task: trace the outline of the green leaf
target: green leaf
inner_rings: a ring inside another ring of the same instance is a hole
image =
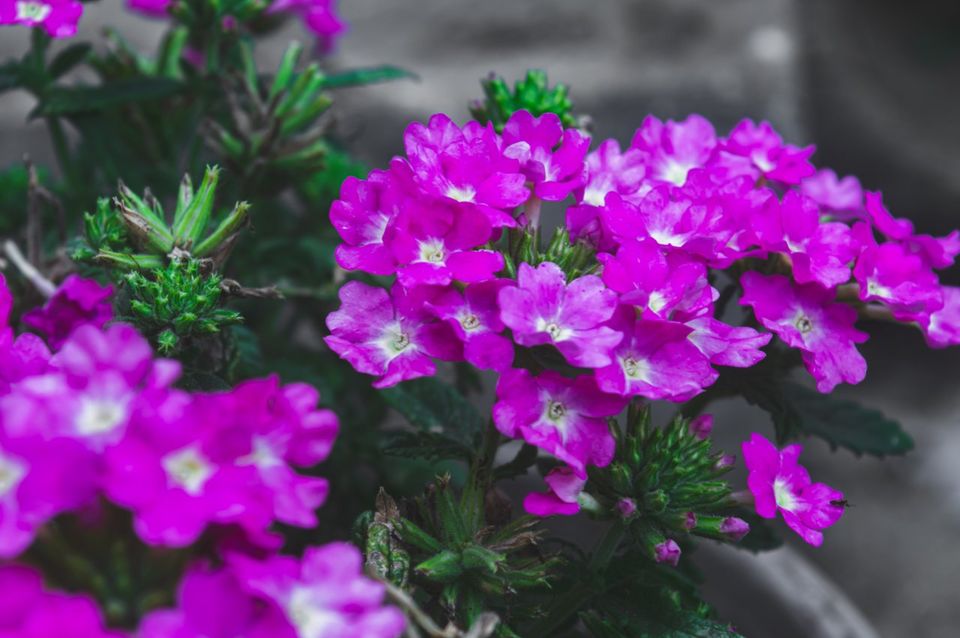
[[[93,47],[88,43],[77,43],[64,48],[53,60],[48,69],[50,76],[55,79],[63,76],[85,60]]]
[[[462,459],[468,461],[472,458],[473,450],[469,447],[442,434],[437,434],[429,432],[416,432],[402,431],[390,433],[386,436],[383,451],[386,455],[408,458],[415,458],[433,461],[451,459]]]
[[[408,381],[382,391],[382,395],[389,405],[398,411],[413,425],[428,433],[446,436],[467,446],[473,446],[477,436],[483,428],[484,420],[474,406],[470,403],[452,387],[433,377],[428,377]]]
[[[135,78],[117,80],[101,86],[59,87],[47,91],[39,105],[31,112],[31,117],[68,115],[105,109],[133,103],[163,99],[177,94],[185,88],[183,83],[167,78],[153,78],[139,77]]]
[[[322,88],[333,89],[360,86],[406,78],[418,79],[417,75],[404,69],[390,65],[383,66],[355,69],[324,77]]]
[[[804,434],[816,436],[828,442],[832,448],[843,447],[858,455],[866,453],[875,456],[902,455],[914,448],[913,440],[902,428],[898,422],[887,417],[878,410],[867,408],[855,402],[820,393],[795,383],[786,382],[783,387],[783,396],[791,402],[798,419],[799,430]]]

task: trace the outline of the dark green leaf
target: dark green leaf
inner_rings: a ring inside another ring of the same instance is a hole
[[[377,67],[355,69],[328,76],[323,81],[323,88],[331,89],[360,86],[406,78],[418,78],[414,73],[391,65],[384,65]]]
[[[88,43],[77,43],[69,46],[62,50],[52,61],[48,69],[50,76],[55,79],[64,75],[83,62],[93,47]]]
[[[478,433],[482,430],[484,422],[479,413],[468,401],[453,388],[433,377],[427,377],[408,381],[382,391],[383,396],[389,405],[402,414],[410,423],[431,434],[442,434],[467,446],[472,446]]]
[[[769,551],[780,547],[783,543],[783,539],[769,523],[754,513],[746,510],[736,511],[736,516],[746,521],[750,526],[750,532],[737,543],[732,544],[735,547],[756,553],[763,551]]]
[[[162,99],[178,94],[184,87],[183,83],[167,78],[133,78],[114,81],[102,86],[60,87],[48,91],[41,102],[30,115],[34,117],[39,116],[66,115],[99,110],[140,102]]]
[[[0,93],[20,86],[21,82],[21,74],[19,61],[11,61],[0,65]]]
[[[864,453],[876,456],[901,455],[913,448],[913,440],[902,428],[899,423],[887,417],[878,410],[867,408],[855,402],[820,393],[797,384],[788,382],[784,384],[783,395],[791,402],[799,420],[799,429],[802,433],[819,437],[828,442],[832,448],[843,447],[859,455]]]
[[[444,435],[427,432],[416,432],[402,431],[388,434],[384,445],[383,452],[388,455],[409,458],[415,458],[433,461],[449,459],[461,459],[469,461],[473,453],[472,449]]]

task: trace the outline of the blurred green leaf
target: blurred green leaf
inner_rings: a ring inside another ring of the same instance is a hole
[[[484,425],[484,421],[479,412],[462,395],[449,385],[433,377],[410,380],[380,392],[388,404],[399,412],[412,424],[424,431],[436,435],[444,435],[467,446],[473,446]]]
[[[406,78],[416,79],[417,75],[407,70],[390,65],[383,66],[355,69],[327,76],[323,80],[322,88],[333,89],[360,86]]]
[[[67,47],[55,56],[48,69],[50,76],[55,79],[63,76],[85,60],[93,47],[88,43],[76,43]]]
[[[68,115],[106,109],[132,103],[150,101],[170,97],[179,93],[186,87],[183,83],[167,78],[149,78],[140,77],[117,80],[102,86],[58,87],[48,91],[39,105],[31,112],[31,117]]]

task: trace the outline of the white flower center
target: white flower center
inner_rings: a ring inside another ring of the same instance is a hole
[[[475,314],[469,313],[460,317],[460,323],[462,327],[465,331],[472,331],[478,329],[480,326],[480,322],[478,317]]]
[[[86,397],[82,401],[75,423],[76,432],[82,436],[89,437],[108,433],[114,430],[126,421],[127,411],[125,403],[114,400],[100,398]]]
[[[194,445],[171,453],[163,457],[161,463],[170,481],[192,495],[196,495],[200,493],[206,483],[212,476],[214,472],[214,466]]]
[[[39,23],[46,19],[52,11],[52,6],[39,2],[21,1],[16,2],[16,17],[18,21],[22,21],[30,23]]]
[[[288,619],[295,626],[298,638],[322,638],[332,633],[339,633],[343,628],[343,621],[339,614],[318,604],[312,591],[308,587],[298,586],[293,588],[285,609]]]
[[[648,308],[654,312],[659,313],[666,305],[667,301],[664,295],[657,291],[650,293],[648,300]]]
[[[777,478],[774,482],[773,486],[776,504],[780,508],[788,511],[792,511],[796,508],[798,503],[794,494],[784,480]]]
[[[807,316],[801,312],[798,315],[794,322],[797,329],[801,334],[805,335],[811,332],[814,327],[812,320]]]
[[[278,466],[283,464],[282,460],[277,456],[269,442],[263,437],[254,437],[252,447],[252,451],[247,455],[237,460],[240,465],[253,465],[261,469]]]
[[[476,191],[472,188],[468,186],[463,188],[451,185],[446,191],[446,196],[458,202],[473,202],[476,194]]]
[[[683,186],[686,181],[689,172],[692,166],[678,162],[672,159],[667,159],[666,164],[661,171],[660,177],[664,180],[672,183],[677,186]]]
[[[554,342],[562,341],[567,339],[571,336],[572,332],[571,330],[563,327],[555,321],[548,321],[543,318],[539,318],[537,322],[537,332],[546,332]]]
[[[626,376],[633,379],[645,379],[650,369],[646,359],[638,358],[631,354],[621,359],[621,365]]]
[[[437,264],[441,264],[445,262],[446,253],[444,243],[438,239],[430,239],[419,243],[420,252],[419,259],[421,262],[425,262]]]
[[[881,284],[873,278],[869,278],[867,281],[867,291],[869,296],[883,298],[888,298],[893,297],[891,289]]]
[[[26,474],[28,467],[21,460],[0,453],[0,497],[4,497],[18,486]]]

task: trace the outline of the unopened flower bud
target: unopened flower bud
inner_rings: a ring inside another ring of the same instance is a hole
[[[690,421],[689,426],[690,432],[696,436],[699,439],[703,440],[709,437],[710,433],[712,432],[714,419],[713,415],[707,414],[703,414]]]
[[[634,515],[637,510],[636,502],[631,498],[621,498],[616,505],[618,511],[623,518],[628,518]]]
[[[719,529],[720,533],[728,537],[728,539],[734,542],[738,542],[750,532],[750,525],[745,521],[737,517],[726,517],[721,523]]]
[[[657,544],[654,549],[654,560],[659,563],[666,563],[677,567],[681,554],[681,550],[678,544],[672,539],[669,539]]]

